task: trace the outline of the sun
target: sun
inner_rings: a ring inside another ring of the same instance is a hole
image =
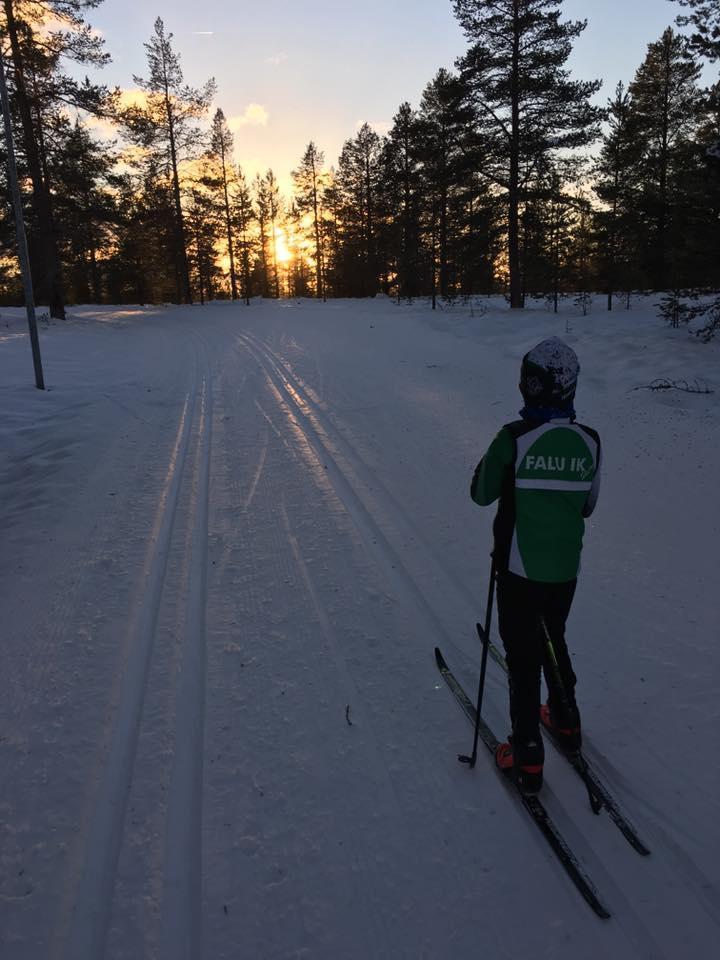
[[[288,247],[286,235],[281,227],[275,227],[275,253],[278,262],[285,264],[289,262],[292,258],[292,254]]]

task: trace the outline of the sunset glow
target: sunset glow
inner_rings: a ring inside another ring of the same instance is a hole
[[[282,264],[287,264],[292,258],[292,254],[289,248],[287,238],[284,230],[280,227],[275,226],[275,250],[277,261]]]

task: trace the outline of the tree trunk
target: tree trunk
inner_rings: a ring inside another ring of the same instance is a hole
[[[370,156],[366,151],[365,160],[365,188],[367,235],[366,240],[366,275],[368,288],[372,296],[375,296],[377,289],[377,275],[375,267],[375,262],[373,236],[372,188],[371,184],[370,167]]]
[[[35,266],[36,279],[35,284],[39,299],[48,303],[51,317],[58,319],[65,319],[62,270],[57,248],[50,199],[47,184],[43,177],[41,159],[36,140],[30,105],[24,75],[24,66],[14,12],[13,0],[3,0],[14,71],[15,93],[22,126],[26,159],[33,187],[33,204],[37,220],[36,248],[39,254]]]
[[[513,47],[511,73],[511,128],[508,203],[508,263],[510,279],[510,307],[516,309],[522,308],[522,298],[519,241],[519,169],[520,137],[519,94],[519,69],[520,47],[519,24],[519,0],[513,0]]]
[[[164,94],[166,115],[168,124],[168,129],[174,200],[177,254],[177,261],[182,291],[182,298],[187,304],[192,304],[192,294],[188,261],[187,256],[185,228],[182,209],[174,128],[174,119],[169,94],[168,76],[164,76]]]
[[[320,226],[318,210],[317,189],[317,182],[314,157],[312,162],[313,188],[313,200],[314,222],[316,253],[316,295],[318,299],[325,299],[322,263],[323,256],[320,232]]]
[[[231,295],[233,301],[238,299],[237,281],[236,280],[232,234],[230,208],[227,181],[224,144],[221,143],[221,151],[224,198],[228,246],[228,251],[230,263]]]

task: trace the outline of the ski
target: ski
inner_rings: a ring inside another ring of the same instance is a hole
[[[608,919],[612,916],[601,900],[593,885],[542,803],[537,796],[524,794],[519,788],[511,773],[500,770],[495,764],[494,757],[499,742],[487,724],[480,717],[479,726],[480,737],[493,758],[493,765],[499,774],[512,788],[550,846],[569,877],[582,896],[598,917]],[[436,663],[443,678],[460,706],[474,727],[477,721],[476,709],[463,688],[448,666],[439,648],[435,647]]]
[[[568,752],[554,735],[551,729],[543,725],[543,732],[556,748],[561,755],[566,759],[584,782],[589,793],[595,797],[601,808],[605,809],[611,819],[634,850],[643,856],[649,856],[651,851],[640,838],[636,830],[620,810],[615,800],[594,771],[589,762],[580,751],[574,752]]]
[[[618,828],[631,847],[642,856],[650,856],[650,851],[639,836],[635,828],[623,814],[614,798],[605,786],[581,751],[570,752],[564,749],[563,745],[554,735],[551,729],[542,724],[543,733],[573,768],[585,785],[589,795],[592,808],[595,813],[604,808],[612,821]],[[498,665],[507,673],[507,664],[505,658],[492,641],[489,641],[489,653]],[[476,627],[481,640],[485,637],[482,625],[477,623]]]

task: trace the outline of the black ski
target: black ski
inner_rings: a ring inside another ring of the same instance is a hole
[[[566,872],[587,903],[601,919],[610,919],[610,913],[601,901],[597,892],[542,803],[537,796],[524,794],[519,788],[511,773],[500,770],[494,763],[495,752],[499,742],[487,724],[480,717],[479,732],[482,740],[493,758],[493,766],[503,778],[514,790],[525,808],[544,836]],[[474,727],[478,719],[476,709],[459,682],[449,668],[440,650],[436,646],[435,653],[437,665],[443,678],[471,723]]]
[[[594,771],[589,762],[580,751],[574,752],[566,751],[550,729],[543,725],[543,732],[570,764],[584,782],[589,793],[596,798],[601,808],[605,809],[611,819],[634,850],[644,856],[650,855],[650,850],[639,837],[635,828],[627,819],[620,810],[615,800]]]
[[[650,855],[650,850],[639,837],[636,830],[621,811],[616,801],[599,778],[581,751],[568,752],[549,728],[542,726],[543,732],[561,754],[571,765],[585,785],[591,800],[591,804],[595,813],[604,808],[621,833],[636,852],[644,856]],[[507,664],[505,658],[492,641],[489,642],[489,653],[507,674]],[[485,636],[480,624],[476,626],[481,639]]]

